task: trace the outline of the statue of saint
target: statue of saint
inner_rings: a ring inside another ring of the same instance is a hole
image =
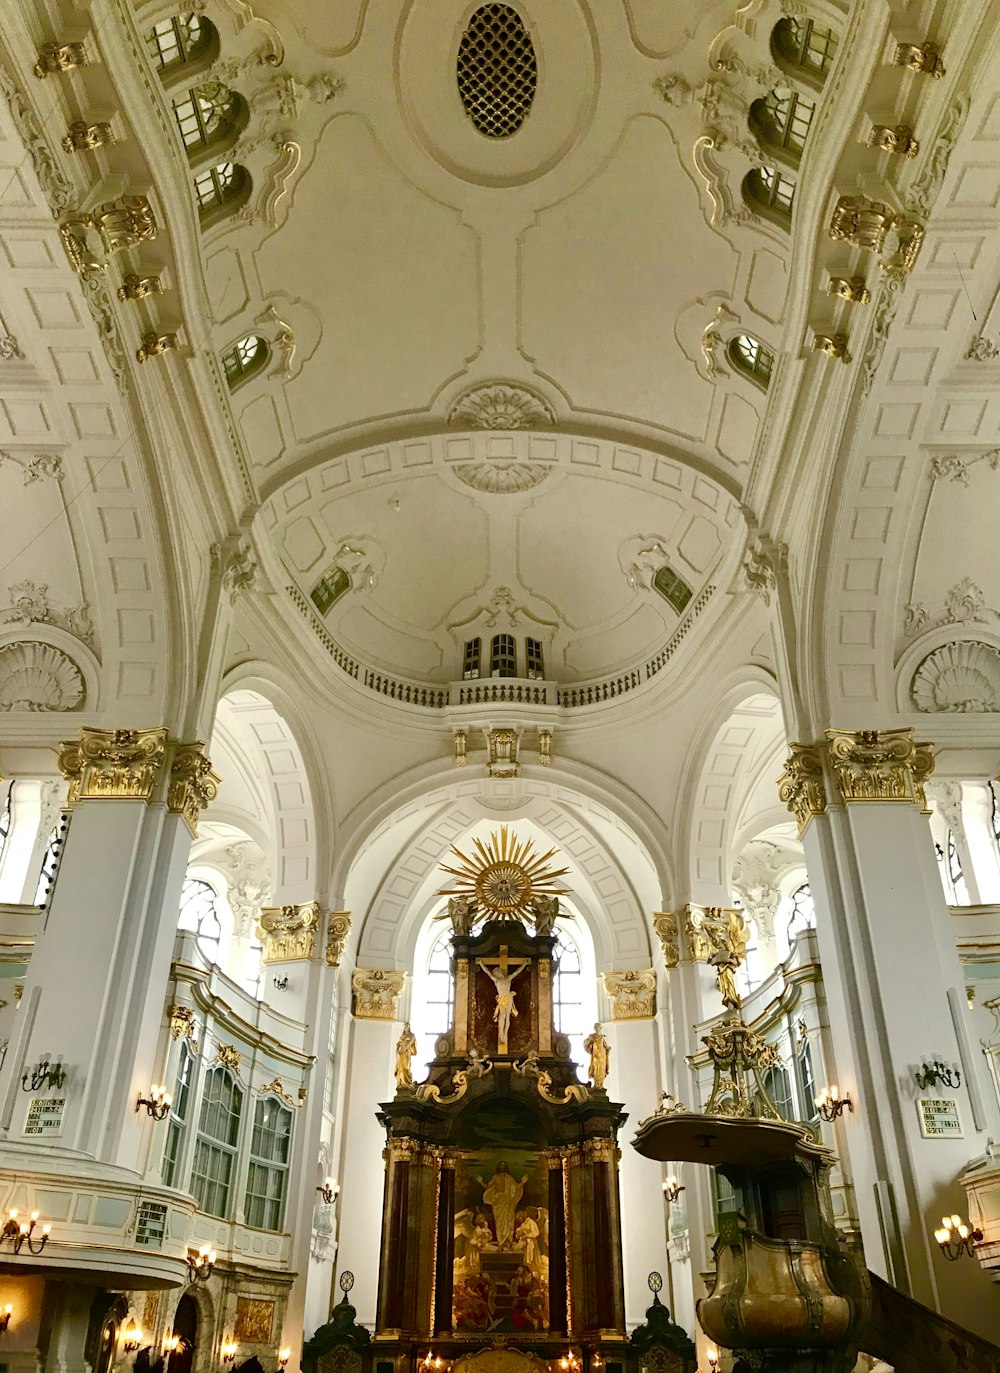
[[[584,1048],[590,1055],[588,1075],[594,1089],[598,1090],[603,1088],[609,1070],[610,1056],[610,1045],[602,1032],[602,1027],[599,1022],[594,1025],[594,1032],[584,1040]]]
[[[716,968],[718,989],[724,1005],[728,1008],[739,1009],[740,1000],[734,976],[745,956],[750,932],[739,912],[734,910],[729,912],[726,929],[713,940],[713,951],[708,959],[709,964]]]
[[[395,1049],[395,1078],[397,1089],[412,1088],[414,1084],[411,1068],[412,1057],[417,1053],[417,1041],[411,1029],[409,1022],[406,1022]]]
[[[540,935],[549,935],[553,932],[556,919],[559,913],[559,901],[557,896],[537,896],[532,899],[531,907],[535,924],[535,934]]]
[[[451,920],[454,935],[464,936],[470,934],[476,915],[476,906],[469,896],[460,895],[449,899],[447,907],[447,917]]]
[[[497,1245],[501,1249],[510,1249],[513,1243],[517,1205],[524,1191],[525,1181],[518,1183],[510,1172],[507,1163],[501,1160],[492,1179],[484,1186],[483,1201],[492,1208]]]

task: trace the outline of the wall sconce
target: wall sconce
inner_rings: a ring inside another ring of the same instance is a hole
[[[713,1347],[709,1347],[706,1351],[706,1357],[709,1369],[709,1373],[719,1373],[720,1362],[718,1350]]]
[[[287,1348],[279,1350],[278,1359],[279,1366],[282,1370],[286,1369],[288,1363],[291,1355],[291,1350]]]
[[[235,1360],[238,1350],[238,1345],[230,1336],[223,1339],[220,1349],[220,1354],[224,1364],[230,1364]]]
[[[930,1064],[924,1062],[921,1069],[914,1072],[915,1081],[921,1091],[939,1084],[949,1088],[958,1088],[961,1084],[961,1073],[959,1069],[947,1069],[941,1061],[937,1060]]]
[[[421,1360],[418,1366],[420,1373],[438,1373],[447,1366],[445,1360],[439,1355],[434,1355],[432,1350],[428,1350],[427,1354]]]
[[[187,1260],[189,1271],[189,1282],[205,1281],[211,1276],[217,1257],[216,1252],[206,1244],[201,1247],[196,1254],[188,1253]]]
[[[328,1177],[323,1185],[317,1187],[316,1189],[321,1195],[324,1202],[329,1205],[334,1203],[341,1190],[341,1185]]]
[[[153,1084],[150,1088],[148,1097],[138,1096],[135,1109],[137,1113],[144,1106],[149,1116],[157,1121],[163,1120],[169,1112],[171,1105],[172,1097],[165,1087]]]
[[[182,1341],[180,1335],[174,1331],[169,1334],[164,1336],[163,1345],[163,1354],[170,1355],[177,1353],[180,1349]]]
[[[46,1059],[38,1062],[33,1069],[22,1074],[22,1090],[29,1092],[38,1092],[44,1088],[61,1089],[66,1080],[66,1070],[61,1062],[53,1063]]]
[[[680,1194],[685,1188],[674,1175],[670,1175],[662,1182],[662,1188],[665,1200],[668,1204],[675,1203],[678,1199]]]
[[[580,1359],[577,1353],[571,1349],[557,1361],[557,1366],[561,1373],[578,1373],[581,1367]]]
[[[286,975],[280,978],[275,975],[272,979],[272,983],[275,989],[282,991],[288,988],[289,980],[287,975]]]
[[[128,1326],[124,1327],[122,1335],[122,1345],[124,1352],[128,1354],[137,1352],[142,1344],[142,1329],[131,1320]]]
[[[30,1221],[18,1221],[18,1211],[12,1208],[0,1234],[0,1244],[6,1241],[10,1241],[14,1255],[20,1253],[22,1247],[26,1242],[31,1255],[39,1255],[45,1247],[51,1231],[51,1224],[43,1225],[40,1238],[33,1238],[40,1213],[36,1210],[30,1213]]]
[[[846,1108],[853,1113],[854,1107],[849,1095],[840,1098],[838,1085],[833,1083],[830,1087],[825,1087],[820,1095],[815,1100],[815,1104],[822,1118],[827,1121],[831,1121],[841,1116]]]
[[[7,1303],[0,1314],[0,1334],[6,1332],[9,1327],[13,1309],[12,1304]]]
[[[946,1258],[954,1262],[964,1254],[974,1257],[974,1245],[981,1242],[984,1238],[983,1233],[979,1228],[972,1228],[956,1214],[942,1219],[942,1228],[935,1230],[934,1236]]]

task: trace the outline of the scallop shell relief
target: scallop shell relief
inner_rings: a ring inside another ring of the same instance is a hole
[[[81,704],[84,696],[84,685],[80,670],[69,656],[53,646],[37,642],[17,641],[0,646],[0,712],[22,711],[35,712],[71,710]]]
[[[915,670],[911,685],[912,700],[918,710],[931,713],[988,713],[1000,710],[1000,651],[977,641],[959,641],[944,645],[930,653]]]

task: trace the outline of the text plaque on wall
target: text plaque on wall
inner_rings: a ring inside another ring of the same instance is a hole
[[[921,1132],[925,1138],[959,1138],[964,1137],[956,1099],[932,1098],[920,1098],[917,1103]]]

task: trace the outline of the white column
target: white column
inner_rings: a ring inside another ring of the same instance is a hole
[[[181,886],[192,835],[179,808],[183,787],[165,805],[172,761],[181,755],[163,731],[85,731],[84,742],[94,753],[81,772],[78,747],[75,765],[78,786],[56,883],[27,972],[16,1034],[0,1078],[0,1116],[10,1142],[24,1144],[36,1154],[80,1153],[104,1163],[141,1170],[146,1132],[155,1126],[144,1113],[135,1114],[135,1099],[157,1079],[157,1054]],[[65,1104],[61,1135],[44,1139],[24,1133],[30,1095],[21,1090],[21,1075],[42,1059],[61,1060],[66,1069]]]
[[[381,1219],[383,1207],[385,1130],[375,1117],[380,1103],[392,1100],[396,1090],[393,1077],[394,1046],[402,1028],[397,1021],[351,1018],[345,1096],[351,1105],[343,1125],[340,1172],[343,1188],[340,1199],[338,1270],[351,1269],[357,1278],[350,1297],[360,1323],[374,1326],[376,1316]]]
[[[626,1321],[630,1328],[642,1322],[650,1300],[647,1278],[650,1271],[666,1272],[667,1254],[662,1180],[665,1172],[631,1148],[627,1140],[640,1121],[655,1111],[662,1088],[660,1075],[654,1070],[658,1060],[656,1022],[650,1019],[614,1021],[603,1028],[612,1046],[608,1093],[612,1100],[622,1101],[630,1118],[621,1137],[620,1188]]]
[[[1000,1334],[989,1282],[976,1264],[952,1265],[939,1253],[932,1233],[944,1213],[963,1210],[964,1196],[956,1178],[967,1160],[982,1151],[998,1124],[965,1023],[965,990],[919,786],[930,765],[929,753],[911,742],[908,731],[855,734],[828,730],[831,740],[813,748],[794,744],[781,793],[806,827],[802,836],[817,915],[817,929],[841,1094],[850,1093],[856,1111],[844,1116],[839,1142],[847,1150],[868,1265],[919,1301],[990,1339]],[[936,1095],[956,1098],[965,1137],[925,1139],[920,1129],[914,1070],[925,1058],[961,1066],[963,1079],[959,1090],[939,1089]]]

